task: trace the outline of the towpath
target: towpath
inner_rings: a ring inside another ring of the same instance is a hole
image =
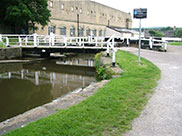
[[[146,58],[152,62],[160,68],[162,73],[161,75],[161,79],[159,80],[158,85],[155,90],[155,92],[142,112],[140,116],[133,121],[132,130],[126,133],[125,136],[182,136],[182,45],[181,47],[177,46],[169,46],[168,52],[161,52],[146,50],[142,50],[141,53],[142,57]],[[137,49],[135,48],[123,48],[121,49],[126,50],[135,54],[137,54]]]

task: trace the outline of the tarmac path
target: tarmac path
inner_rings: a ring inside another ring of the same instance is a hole
[[[141,113],[141,115],[133,121],[132,130],[123,135],[126,136],[182,136],[182,46],[168,46],[168,52],[162,52],[146,50],[141,50],[141,56],[149,60],[159,67],[162,73],[161,74],[161,78],[158,83],[158,85],[155,90],[155,92],[144,109]],[[122,50],[126,50],[135,54],[139,51],[135,48],[122,48]]]

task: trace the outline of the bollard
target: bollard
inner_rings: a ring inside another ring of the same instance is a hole
[[[113,50],[112,63],[112,67],[115,67],[115,50]]]

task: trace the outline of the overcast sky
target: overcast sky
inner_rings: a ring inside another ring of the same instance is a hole
[[[182,0],[92,0],[111,7],[115,8],[128,13],[129,11],[133,17],[133,9],[136,8],[147,8],[147,19],[143,19],[142,22],[142,27],[152,27],[169,26],[174,27],[174,26],[178,27],[182,27]],[[133,27],[138,27],[139,25],[139,20],[135,19],[133,19]]]

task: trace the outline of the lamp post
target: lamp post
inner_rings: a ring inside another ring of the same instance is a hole
[[[77,13],[77,35],[79,38],[79,13]]]

